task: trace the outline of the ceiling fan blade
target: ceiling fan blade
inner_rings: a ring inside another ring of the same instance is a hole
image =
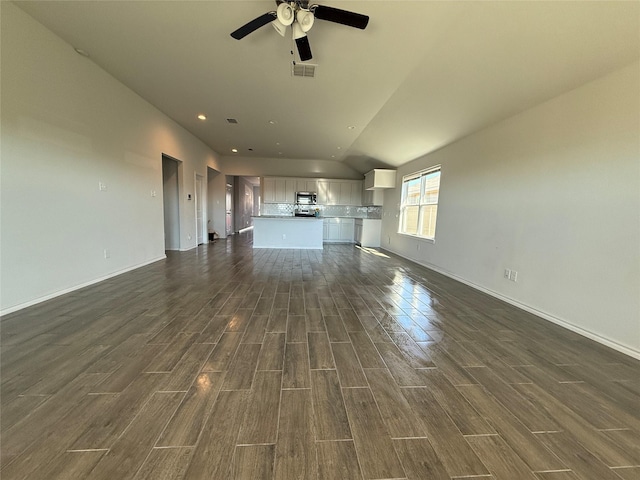
[[[306,35],[302,37],[295,40],[300,58],[301,62],[302,61],[312,60],[312,54],[309,41]]]
[[[264,14],[252,20],[246,24],[236,30],[230,34],[233,38],[239,40],[258,29],[267,24],[271,22],[277,18],[276,11],[272,11]]]
[[[327,6],[317,5],[313,5],[310,9],[314,14],[317,19],[319,19],[341,24],[361,29],[365,29],[369,20],[368,16]]]

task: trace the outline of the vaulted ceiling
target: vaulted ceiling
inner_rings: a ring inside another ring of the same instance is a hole
[[[490,1],[360,1],[318,0],[318,3],[369,15],[369,26],[364,31],[317,19],[308,36],[314,58],[307,63],[317,65],[314,79],[291,76],[292,61],[298,61],[290,34],[282,38],[269,24],[237,42],[229,34],[244,23],[276,7],[274,1],[31,1],[15,3],[74,47],[88,52],[90,59],[225,157],[287,158],[342,161],[359,172],[382,166],[396,167],[638,59],[640,55],[640,2]],[[201,112],[207,116],[205,122],[196,118]]]

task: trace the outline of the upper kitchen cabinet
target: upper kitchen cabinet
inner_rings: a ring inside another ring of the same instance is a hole
[[[316,194],[318,190],[317,183],[317,179],[298,178],[296,181],[296,185],[295,192],[316,192]]]
[[[388,169],[375,169],[365,174],[364,186],[365,190],[394,188],[396,187],[396,171]]]
[[[316,192],[318,205],[348,205],[357,206],[362,205],[362,180],[322,179],[279,177],[262,177],[263,203],[295,203],[295,192]]]
[[[322,205],[362,205],[361,192],[362,181],[356,180],[318,180],[318,203]]]
[[[294,203],[295,199],[296,185],[296,179],[283,177],[264,177],[262,181],[263,199],[263,203]]]
[[[265,177],[261,179],[262,195],[262,203],[276,203],[275,198],[275,178],[269,178]]]
[[[351,181],[349,182],[344,182],[341,187],[340,201],[339,204],[344,205],[362,205],[362,197],[361,193],[362,189],[362,181]]]
[[[364,205],[368,206],[373,205],[382,206],[384,202],[384,190],[387,189],[396,187],[396,171],[387,169],[375,169],[365,174],[365,179],[363,183],[362,201]]]

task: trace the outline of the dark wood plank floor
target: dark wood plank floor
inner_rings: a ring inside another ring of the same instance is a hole
[[[410,262],[348,245],[329,245],[322,251],[252,250],[250,233],[188,252],[169,254],[165,260],[4,317],[1,322],[1,478],[5,480],[72,479],[435,479],[468,478],[564,480],[640,479],[640,369],[639,362]]]

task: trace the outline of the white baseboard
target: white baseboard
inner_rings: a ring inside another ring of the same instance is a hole
[[[453,279],[514,306],[583,336],[636,359],[640,360],[640,351],[634,349],[608,338],[575,325],[570,322],[525,304],[499,293],[481,286],[431,264],[419,262],[390,249],[381,248],[400,257]]]
[[[130,271],[140,268],[158,261],[166,259],[166,255],[161,256],[147,261],[109,274],[89,281],[40,297],[30,301],[0,310],[0,316],[3,316],[57,297],[83,288],[117,276]]]

